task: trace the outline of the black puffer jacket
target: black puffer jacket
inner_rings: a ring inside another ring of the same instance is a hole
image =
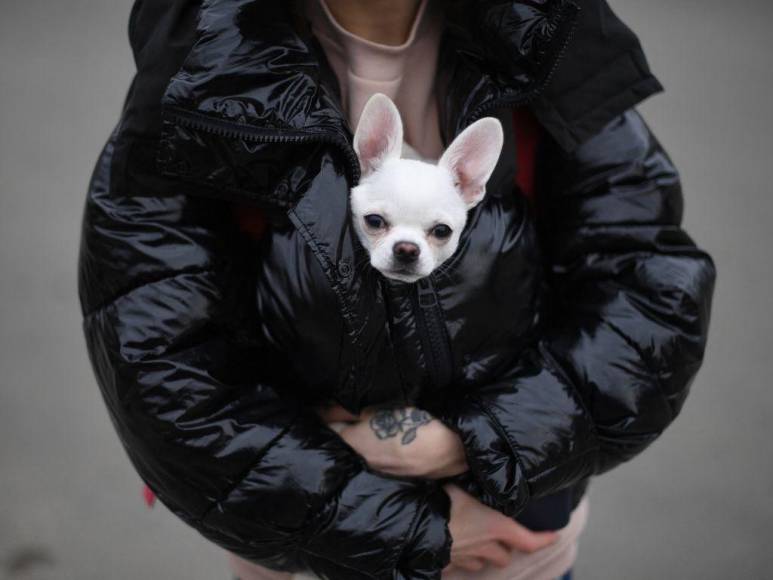
[[[449,3],[439,66],[441,129],[446,143],[477,117],[528,105],[550,138],[540,152],[539,211],[533,212],[514,188],[513,135],[488,188],[487,200],[472,213],[458,252],[427,284],[391,285],[362,265],[361,249],[348,226],[347,192],[359,175],[334,76],[300,15],[286,3],[245,0],[137,0],[129,31],[138,69],[118,125],[97,163],[85,208],[80,264],[80,294],[89,353],[111,416],[135,468],[167,506],[213,541],[247,558],[280,570],[310,569],[326,579],[437,578],[449,559],[448,498],[438,482],[377,474],[313,413],[312,405],[331,397],[352,410],[387,401],[417,402],[462,435],[471,471],[453,479],[487,504],[513,517],[555,494],[580,495],[588,478],[633,457],[655,439],[679,412],[704,352],[714,275],[712,260],[681,230],[682,200],[678,174],[632,106],[661,88],[649,72],[637,40],[601,0]],[[234,225],[234,202],[264,209],[270,226],[257,243]]]

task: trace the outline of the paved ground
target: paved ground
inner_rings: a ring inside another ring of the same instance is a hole
[[[126,579],[209,580],[227,577],[221,553],[162,509],[147,512],[139,498],[139,483],[111,428],[88,365],[80,328],[75,275],[80,216],[90,168],[117,115],[133,68],[125,33],[130,0],[2,1],[0,5],[0,402],[0,578],[76,580]],[[682,171],[686,187],[686,229],[716,257],[719,275],[709,356],[680,419],[648,452],[593,484],[590,528],[583,540],[577,578],[601,580],[772,578],[773,454],[771,450],[773,391],[770,387],[773,277],[773,198],[767,174],[773,164],[773,123],[770,111],[773,4],[748,0],[612,0],[613,5],[640,35],[655,70],[669,90],[641,108]]]

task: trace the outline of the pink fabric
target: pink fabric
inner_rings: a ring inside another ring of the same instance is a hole
[[[400,46],[379,44],[354,35],[339,25],[323,0],[305,0],[305,8],[314,35],[318,38],[339,81],[343,110],[347,112],[350,125],[354,132],[365,104],[374,93],[381,92],[394,100],[403,120],[405,141],[424,157],[438,159],[443,149],[440,133],[435,81],[435,75],[439,44],[443,26],[443,15],[441,2],[422,0],[407,40]]]
[[[386,94],[395,102],[403,118],[405,140],[425,158],[437,159],[442,153],[435,85],[435,75],[439,41],[443,26],[441,1],[422,0],[407,41],[398,47],[375,43],[356,36],[345,30],[336,21],[323,0],[304,0],[312,31],[319,40],[339,81],[343,107],[353,131],[369,97],[376,92]],[[559,532],[558,542],[533,554],[513,552],[512,562],[505,568],[487,567],[477,573],[454,571],[442,575],[443,580],[550,580],[560,576],[570,569],[576,558],[578,536],[586,525],[588,506],[586,497],[572,514],[569,524]],[[232,572],[242,580],[316,580],[316,575],[278,572],[249,562],[229,554]],[[333,429],[344,425],[332,424]]]
[[[145,503],[148,508],[153,508],[156,502],[156,497],[154,493],[149,486],[145,485],[142,491],[143,499]]]

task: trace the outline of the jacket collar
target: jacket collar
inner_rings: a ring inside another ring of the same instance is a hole
[[[204,3],[199,16],[197,38],[181,69],[172,78],[162,99],[166,122],[174,126],[181,116],[198,119],[200,126],[216,127],[220,135],[252,133],[280,140],[324,140],[338,145],[348,158],[350,178],[355,182],[360,174],[350,145],[352,132],[341,109],[337,83],[319,44],[311,34],[302,15],[295,11],[292,2],[270,3],[251,0],[212,0]],[[570,37],[577,6],[568,0],[547,0],[543,2],[457,1],[448,3],[446,28],[441,43],[439,63],[441,133],[446,144],[465,126],[497,106],[521,104],[534,97],[546,85]]]
[[[514,106],[530,102],[547,86],[572,36],[579,6],[570,0],[547,0],[542,2],[495,1],[489,2],[456,1],[450,4],[446,24],[446,31],[440,51],[439,71],[450,71],[445,77],[447,85],[441,92],[445,97],[441,110],[443,135],[446,144],[469,124],[500,106]]]

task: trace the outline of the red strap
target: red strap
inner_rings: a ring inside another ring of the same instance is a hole
[[[143,488],[142,493],[144,501],[148,508],[153,508],[156,502],[156,497],[154,493],[146,484]]]
[[[244,233],[257,240],[261,238],[265,231],[267,225],[265,213],[260,209],[253,206],[243,205],[234,205],[234,215],[240,230]]]
[[[515,183],[527,198],[533,201],[535,194],[535,180],[536,152],[540,137],[541,128],[535,117],[528,109],[522,107],[514,109],[512,116],[516,139],[516,152],[517,172],[515,178]]]

